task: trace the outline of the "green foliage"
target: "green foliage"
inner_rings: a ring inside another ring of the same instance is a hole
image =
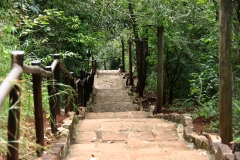
[[[203,104],[203,106],[199,106],[199,107],[196,112],[192,114],[193,118],[195,118],[199,116],[204,116],[206,118],[213,117],[217,117],[219,112],[218,111],[218,103],[214,100],[210,101],[209,99],[209,101]]]
[[[198,109],[192,116],[204,115],[207,119],[207,117],[218,115],[218,25],[217,21],[218,3],[214,1],[200,0],[170,0],[166,1],[146,0],[139,0],[135,1],[129,0],[109,1],[111,0],[99,1],[95,0],[87,1],[59,0],[23,0],[19,1],[15,0],[11,1],[1,0],[0,5],[0,79],[2,81],[10,70],[11,54],[12,50],[23,50],[26,52],[25,57],[25,63],[30,64],[31,60],[41,59],[42,66],[50,65],[54,53],[58,53],[62,56],[61,60],[70,71],[72,71],[78,75],[80,69],[88,70],[88,61],[93,59],[86,56],[86,50],[91,49],[91,53],[98,62],[99,69],[103,69],[103,62],[107,62],[107,69],[117,69],[119,64],[117,59],[121,58],[121,40],[123,39],[125,43],[125,52],[127,54],[127,41],[135,36],[132,28],[136,26],[136,32],[139,38],[143,38],[148,37],[149,50],[147,76],[147,84],[146,88],[155,92],[157,91],[157,65],[158,59],[156,30],[157,26],[164,26],[164,75],[167,79],[166,86],[167,98],[170,94],[170,88],[173,88],[173,97],[174,99],[172,108],[176,107],[185,108],[198,105]],[[234,133],[238,137],[239,106],[239,101],[238,97],[240,88],[239,77],[239,37],[238,3],[234,0],[233,15],[233,42],[232,46],[233,54],[233,65],[234,97],[235,95],[233,110]],[[32,117],[32,103],[31,76],[24,76],[24,85],[26,94],[23,97],[25,108],[23,114],[27,117]],[[45,86],[43,90],[44,100],[44,106],[48,115],[48,96]],[[73,93],[69,88],[61,84],[60,94]],[[134,43],[132,49],[132,62],[135,67],[137,58]],[[209,125],[209,130],[214,130],[218,127],[217,123]],[[126,54],[125,64],[128,64],[128,55]],[[130,12],[130,3],[132,7],[134,15]],[[134,16],[136,22],[130,17]],[[44,81],[44,86],[49,82]],[[2,116],[7,113],[4,111]]]
[[[233,101],[233,109],[232,107],[233,111],[233,133],[234,139],[239,139],[240,137],[240,132],[239,127],[240,123],[239,119],[240,121],[240,104],[239,100],[235,99]]]
[[[153,72],[149,75],[148,75],[147,79],[146,90],[149,90],[154,92],[157,93],[157,73],[152,71]]]

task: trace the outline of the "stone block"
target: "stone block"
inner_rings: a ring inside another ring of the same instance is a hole
[[[176,114],[174,120],[174,122],[179,123],[181,118],[180,119],[180,115],[178,114]]]
[[[184,116],[184,118],[183,125],[186,126],[193,126],[193,122],[192,118],[188,116]]]
[[[185,114],[180,114],[179,117],[179,123],[184,125],[185,118]]]
[[[177,114],[178,113],[172,113],[170,114],[171,118],[170,120],[173,122],[175,122],[175,118]]]
[[[59,160],[61,159],[57,159],[57,156],[53,154],[47,154],[43,155],[40,159],[43,160]]]
[[[81,119],[85,119],[86,113],[86,107],[82,106],[81,105],[78,109],[79,113],[78,118]]]
[[[171,121],[171,115],[169,114],[167,114],[167,116],[166,120]]]
[[[240,152],[235,152],[235,160],[240,160]]]
[[[184,127],[183,135],[185,139],[189,142],[193,141],[191,140],[192,138],[193,137],[189,135],[192,135],[193,131],[193,128],[191,127],[186,126],[188,127]]]
[[[52,146],[54,147],[50,147],[49,152],[49,154],[53,154],[57,157],[56,158],[60,160],[62,155],[61,154],[61,148],[60,147]]]
[[[57,143],[53,144],[53,147],[58,147],[62,150],[61,151],[62,158],[66,156],[67,150],[66,143]]]
[[[193,134],[195,147],[198,149],[206,149],[210,148],[208,147],[209,145],[208,144],[208,140],[205,136],[201,135]]]
[[[215,135],[208,134],[209,144],[210,144],[209,149],[211,154],[216,154],[218,147],[218,146],[221,142],[221,138],[219,136]]]
[[[162,119],[164,115],[165,114],[161,113],[159,115],[158,113],[158,118],[161,118]]]
[[[163,117],[163,119],[167,120],[168,116],[168,114],[164,114]]]
[[[234,160],[234,154],[232,154],[232,150],[228,147],[230,146],[220,143],[219,143],[217,151],[215,157],[216,160]]]

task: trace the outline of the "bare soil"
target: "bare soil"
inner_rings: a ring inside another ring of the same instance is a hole
[[[46,118],[46,115],[47,114],[43,113],[43,117],[44,131],[44,137],[45,135],[44,142],[44,147],[48,148],[51,144],[56,143],[58,141],[59,137],[52,134],[51,131],[51,122],[50,118]],[[22,130],[25,130],[22,128],[26,128],[27,130],[28,131],[23,131],[24,133],[24,135],[29,141],[34,142],[36,138],[34,134],[33,136],[31,132],[28,132],[32,129],[35,129],[35,124],[34,119],[27,119],[29,120],[25,120],[29,123],[21,122],[20,121]],[[57,123],[59,128],[60,127],[62,123],[65,118],[65,116],[63,115],[57,115],[56,118],[58,123]],[[0,157],[0,159],[5,160],[7,160],[7,156],[6,154],[2,154]],[[35,153],[35,149],[31,147],[28,148],[28,149],[30,153]],[[26,126],[24,125],[29,124]]]

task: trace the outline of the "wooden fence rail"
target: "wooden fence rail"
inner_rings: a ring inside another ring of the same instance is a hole
[[[61,115],[60,98],[60,69],[64,74],[64,81],[63,83],[67,86],[71,87],[74,92],[74,99],[72,102],[67,94],[64,98],[65,104],[65,113],[68,113],[69,111],[73,111],[78,115],[78,109],[74,107],[74,103],[78,106],[86,106],[93,88],[94,78],[95,73],[97,64],[95,59],[92,62],[92,68],[90,72],[80,71],[80,76],[76,77],[79,79],[74,79],[74,73],[68,71],[66,67],[60,62],[60,54],[54,54],[54,59],[51,65],[52,66],[48,66],[44,69],[40,67],[40,61],[33,61],[31,66],[27,65],[23,63],[24,59],[24,51],[12,51],[12,68],[8,75],[1,84],[0,87],[1,94],[0,97],[0,106],[1,108],[9,94],[10,108],[8,118],[8,147],[7,160],[19,160],[19,142],[18,144],[20,129],[20,123],[19,125],[21,105],[20,101],[21,97],[21,92],[22,74],[32,74],[33,84],[34,112],[35,119],[36,139],[36,143],[40,145],[40,146],[44,146],[44,128],[43,121],[42,98],[42,78],[47,78],[48,82],[47,88],[48,90],[51,121],[51,130],[53,134],[57,134],[57,122],[56,115]],[[37,155],[40,156],[42,155],[43,147],[37,149]]]

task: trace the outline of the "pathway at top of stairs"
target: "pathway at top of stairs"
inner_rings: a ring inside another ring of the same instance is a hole
[[[143,111],[136,111],[136,105],[132,104],[132,98],[127,93],[122,78],[116,70],[109,70],[101,71],[100,69],[98,76],[95,76],[94,88],[94,95],[90,113],[88,112],[85,119],[80,121],[78,125],[76,126],[75,141],[70,147],[66,160],[208,160],[209,158],[204,151],[191,149],[189,148],[188,144],[181,140],[176,132],[177,124],[160,119],[153,119],[155,118],[148,119],[148,113]]]

